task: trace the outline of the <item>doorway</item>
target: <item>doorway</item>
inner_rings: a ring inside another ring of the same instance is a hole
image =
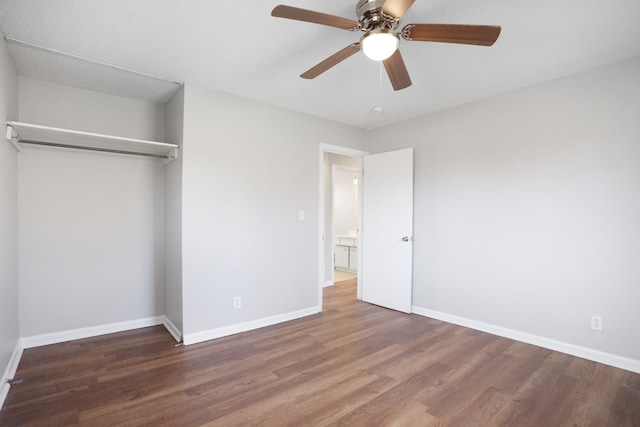
[[[320,144],[320,225],[319,300],[322,305],[322,292],[324,287],[331,286],[342,279],[346,280],[357,277],[360,267],[360,261],[358,255],[358,248],[360,244],[359,228],[362,220],[361,213],[361,193],[362,189],[361,158],[368,153],[363,151],[325,144]],[[337,256],[337,269],[336,266],[336,247],[340,251]],[[360,288],[359,283],[357,294],[360,299]]]
[[[333,263],[334,245],[332,219],[332,199],[327,199],[332,190],[328,179],[331,154],[354,158],[358,161],[357,206],[358,210],[357,253],[357,275],[356,298],[360,300],[407,313],[412,312],[413,218],[413,148],[409,148],[370,155],[366,152],[321,143],[319,160],[320,184],[319,282],[318,291],[319,311],[322,311],[323,289],[333,284]],[[363,167],[367,166],[367,200],[363,201]],[[366,299],[363,294],[363,287],[367,290]]]
[[[333,272],[333,284],[355,279],[357,278],[358,255],[358,232],[360,228],[359,222],[358,205],[359,170],[360,162],[358,158],[328,153],[327,160],[331,165],[332,172],[331,179],[332,224]]]

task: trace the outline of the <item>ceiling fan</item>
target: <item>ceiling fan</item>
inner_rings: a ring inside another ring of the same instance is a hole
[[[409,41],[426,41],[491,46],[497,39],[501,30],[500,26],[445,24],[408,24],[400,29],[400,20],[416,0],[359,0],[356,7],[358,21],[304,9],[283,5],[276,6],[272,12],[272,16],[314,23],[352,31],[361,31],[365,33],[358,42],[353,43],[303,73],[301,77],[307,79],[313,79],[334,66],[361,50],[371,59],[383,62],[385,68],[394,90],[400,90],[412,85],[411,80],[398,47],[400,38]]]

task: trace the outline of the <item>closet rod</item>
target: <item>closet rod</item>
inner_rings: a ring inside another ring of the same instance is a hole
[[[85,150],[89,151],[106,152],[111,153],[132,155],[165,159],[171,159],[171,157],[164,155],[159,154],[143,153],[130,151],[110,149],[89,147],[80,146],[65,144],[46,142],[35,141],[19,139],[19,143],[24,144],[47,146],[65,148]]]

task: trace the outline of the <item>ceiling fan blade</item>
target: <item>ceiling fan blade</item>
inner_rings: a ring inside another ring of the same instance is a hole
[[[386,0],[383,5],[382,9],[384,13],[398,19],[402,18],[407,11],[413,4],[416,0]]]
[[[494,44],[498,37],[501,31],[501,26],[477,25],[441,24],[409,24],[404,27],[401,34],[404,39],[411,41],[423,41],[453,43],[477,45],[490,46]]]
[[[359,28],[359,22],[352,20],[336,16],[313,11],[289,6],[283,5],[278,5],[273,10],[271,14],[272,16],[308,22],[349,30],[354,30]]]
[[[312,79],[316,77],[359,51],[360,47],[359,43],[354,43],[350,45],[334,54],[310,69],[301,75],[300,77],[307,79]]]
[[[400,90],[409,87],[412,83],[403,59],[398,48],[391,57],[383,61],[386,70],[394,90]]]

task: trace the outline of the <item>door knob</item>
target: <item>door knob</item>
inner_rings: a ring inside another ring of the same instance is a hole
[[[402,241],[404,242],[408,242],[412,239],[411,238],[407,236],[403,236],[405,237],[402,237]]]

